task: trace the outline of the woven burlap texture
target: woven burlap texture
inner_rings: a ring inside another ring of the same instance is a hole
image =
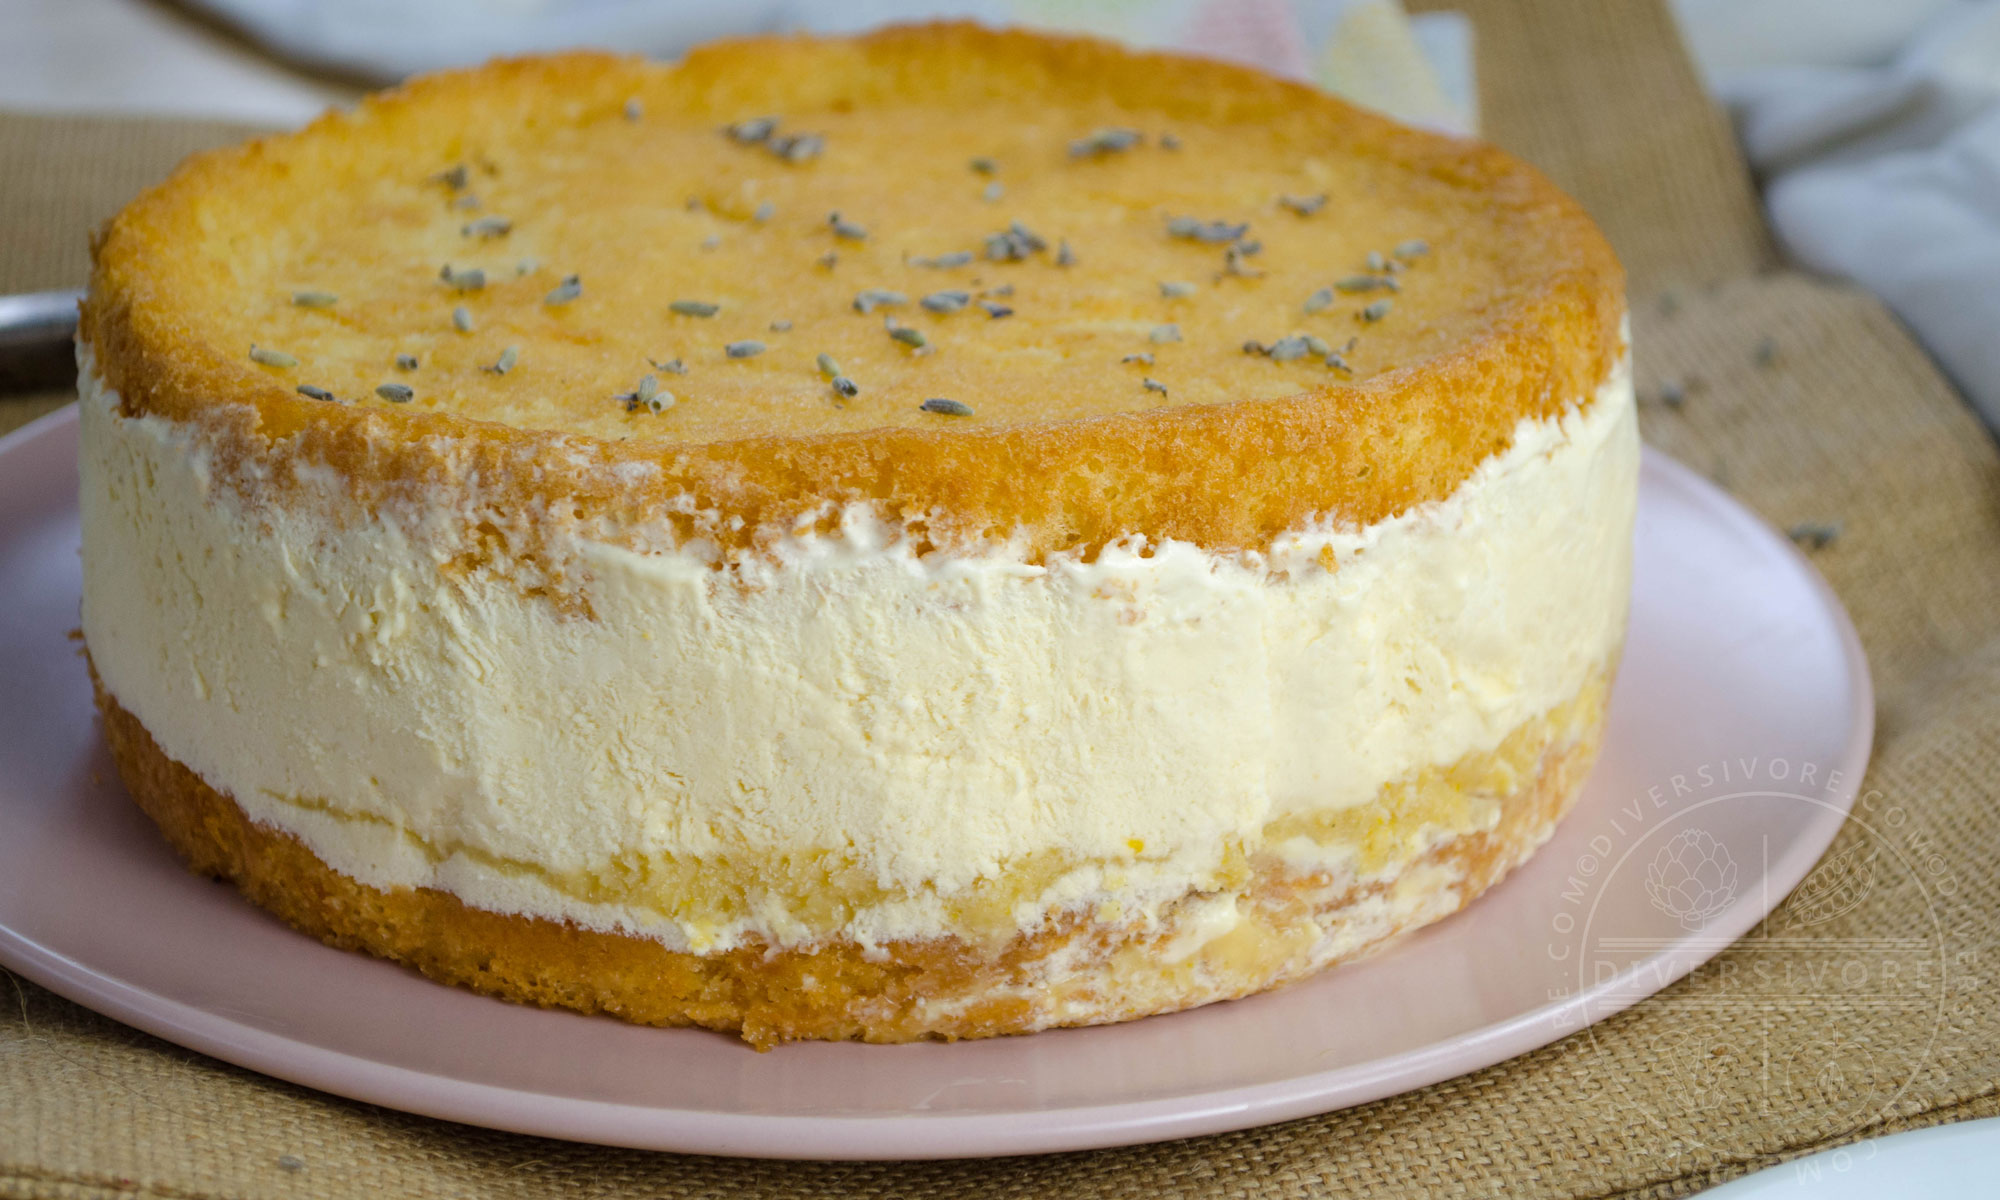
[[[1839,536],[1813,556],[1851,612],[1869,653],[1879,697],[1878,742],[1862,805],[1831,854],[1865,850],[1899,862],[1857,905],[1817,929],[1824,952],[1788,950],[1788,970],[1839,969],[1867,939],[1927,938],[1947,970],[1924,991],[1930,1007],[1912,1018],[1838,995],[1775,1022],[1753,1008],[1700,1005],[1705,993],[1770,963],[1754,936],[1695,977],[1585,1033],[1485,1071],[1358,1109],[1237,1134],[1095,1153],[926,1164],[811,1164],[722,1160],[613,1150],[496,1133],[380,1110],[265,1079],[121,1027],[23,981],[0,976],[0,1196],[324,1197],[1075,1196],[1677,1195],[1805,1151],[1903,1127],[2000,1112],[2000,994],[1985,986],[2000,917],[2000,707],[2000,465],[1992,442],[1897,323],[1868,296],[1780,269],[1724,120],[1704,97],[1660,0],[1494,2],[1473,8],[1488,134],[1546,169],[1595,212],[1630,267],[1641,393],[1676,382],[1685,402],[1644,404],[1649,441],[1717,479],[1776,525],[1838,524]],[[237,136],[225,126],[0,116],[0,291],[80,284],[88,228],[190,148]],[[0,421],[21,419],[34,403],[0,402]]]

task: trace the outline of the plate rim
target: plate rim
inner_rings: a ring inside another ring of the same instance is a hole
[[[1965,1144],[1971,1144],[1974,1158],[2000,1166],[2000,1116],[1955,1119],[1899,1131],[1859,1138],[1766,1166],[1718,1185],[1709,1193],[1713,1200],[1772,1200],[1777,1196],[1796,1197],[1804,1191],[1805,1171],[1838,1163],[1844,1156],[1855,1163],[1851,1169],[1863,1182],[1879,1186],[1902,1166],[1937,1166],[1941,1156],[1960,1155],[1957,1163],[1945,1162],[1945,1167],[1978,1165],[1966,1158]],[[1954,1196],[1987,1195],[1987,1190],[1953,1189],[1947,1193],[1923,1192],[1947,1200]],[[1915,1183],[1931,1186],[1935,1179],[1899,1177],[1906,1195]],[[1851,1195],[1864,1189],[1849,1187],[1844,1194]],[[1863,1147],[1874,1148],[1864,1156]]]
[[[1845,825],[1857,792],[1818,811],[1768,872],[1770,910],[1753,901],[1728,907],[1718,921],[1602,981],[1482,1028],[1385,1057],[1266,1082],[1189,1095],[1011,1111],[845,1115],[725,1113],[552,1095],[452,1077],[354,1055],[248,1025],[115,978],[0,924],[0,964],[57,994],[136,1029],[246,1069],[339,1096],[411,1113],[523,1134],[637,1149],[775,1159],[903,1161],[1056,1153],[1142,1144],[1247,1129],[1331,1112],[1419,1089],[1500,1063],[1582,1031],[1669,986],[1741,938],[1796,888]],[[1647,444],[1640,468],[1699,498],[1707,510],[1761,542],[1802,575],[1834,633],[1852,683],[1850,724],[1837,768],[1861,780],[1872,750],[1876,703],[1865,651],[1844,605],[1804,553],[1749,508],[1694,470]],[[71,404],[0,437],[0,461],[17,454],[58,453],[65,433],[73,439],[78,410]],[[1560,1020],[1564,1013],[1583,1014],[1576,1024]]]

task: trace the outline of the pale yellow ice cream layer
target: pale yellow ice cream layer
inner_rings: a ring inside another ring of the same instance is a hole
[[[1236,877],[1280,817],[1369,803],[1390,782],[1496,747],[1511,730],[1569,700],[1617,653],[1626,613],[1639,451],[1628,370],[1559,420],[1530,421],[1450,497],[1359,530],[1300,529],[1258,554],[1219,556],[1185,543],[1128,543],[1032,566],[1014,549],[920,558],[864,509],[845,511],[835,532],[783,538],[770,555],[719,569],[691,549],[643,553],[573,538],[583,605],[555,605],[500,578],[443,571],[448,496],[417,530],[388,513],[371,525],[328,522],[323,500],[257,510],[212,482],[201,432],[157,417],[122,417],[82,352],[83,627],[101,680],[173,758],[344,873],[374,887],[434,886],[483,908],[568,919],[696,950],[834,936],[876,942],[956,931],[1012,932],[1080,907],[1134,915]]]

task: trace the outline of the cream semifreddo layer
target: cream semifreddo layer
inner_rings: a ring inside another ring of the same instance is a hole
[[[641,552],[575,536],[563,548],[580,604],[556,604],[499,576],[452,572],[451,496],[421,519],[334,522],[341,481],[302,479],[297,502],[255,507],[215,482],[202,430],[154,416],[122,417],[82,350],[83,627],[99,678],[166,751],[263,824],[294,835],[334,869],[376,888],[437,886],[478,907],[648,936],[687,951],[841,938],[868,944],[969,932],[1007,936],[1078,909],[1142,921],[1187,894],[1240,884],[1245,856],[1281,854],[1304,868],[1357,869],[1352,845],[1266,844],[1265,828],[1292,817],[1370,804],[1387,784],[1495,747],[1515,728],[1565,703],[1610,664],[1624,635],[1638,452],[1629,369],[1557,420],[1528,421],[1450,497],[1360,529],[1302,528],[1249,555],[1141,539],[1032,565],[1018,548],[920,556],[862,507],[842,511],[832,532],[785,535],[765,554],[718,567],[696,547]],[[1409,848],[1461,830],[1408,829]]]

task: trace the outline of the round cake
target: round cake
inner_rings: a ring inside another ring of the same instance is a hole
[[[1399,127],[1308,88],[1216,62],[1133,53],[1092,41],[940,25],[848,39],[770,38],[716,45],[673,65],[582,53],[425,78],[293,133],[194,158],[101,231],[79,337],[85,635],[108,743],[130,792],[184,859],[309,934],[508,999],[739,1032],[746,1040],[968,1038],[1126,1019],[1251,994],[1350,958],[1460,908],[1540,846],[1577,794],[1596,750],[1626,617],[1638,459],[1620,267],[1589,219],[1538,173],[1488,146]]]

